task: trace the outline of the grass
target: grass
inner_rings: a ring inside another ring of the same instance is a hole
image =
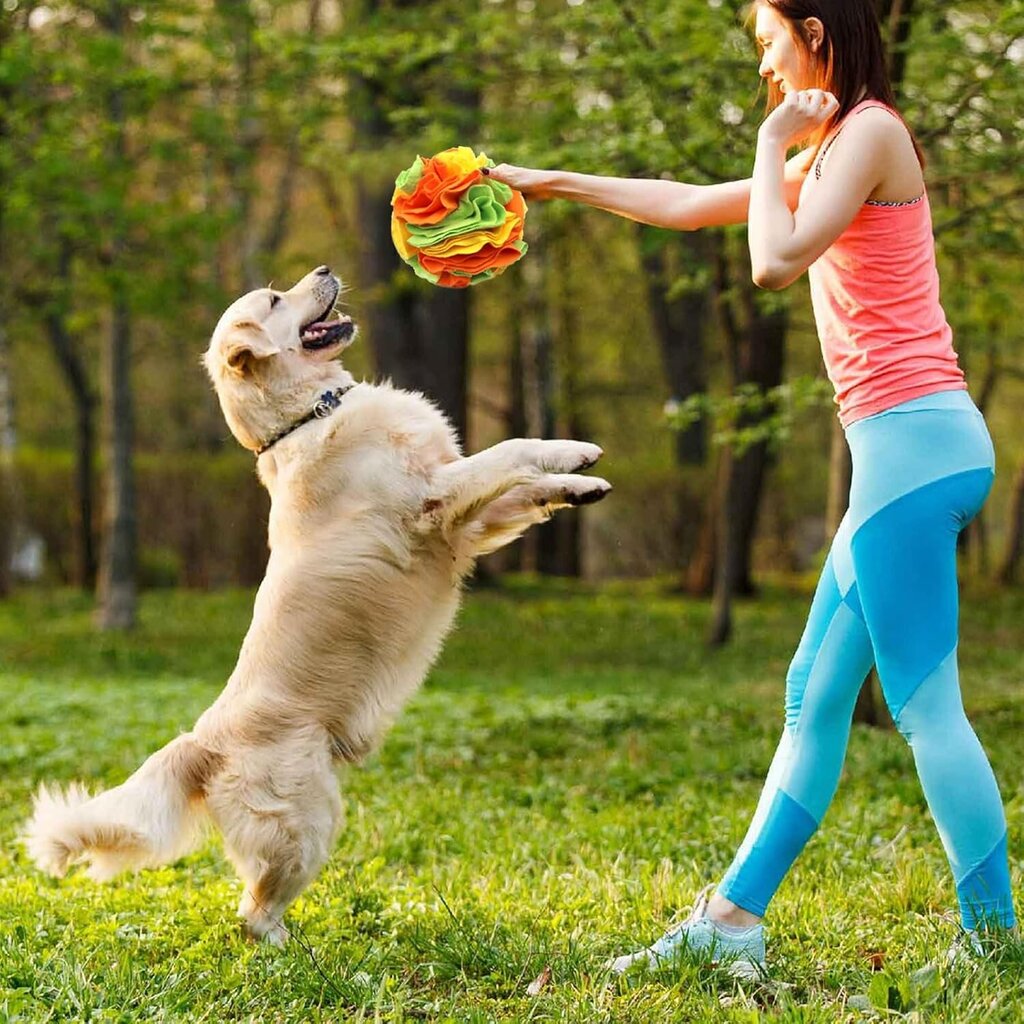
[[[140,629],[131,637],[99,637],[90,630],[88,602],[71,593],[25,593],[0,608],[0,1021],[302,1021],[824,1022],[892,1019],[1011,1022],[1024,1021],[1024,948],[1011,943],[981,968],[931,968],[955,934],[943,913],[955,904],[953,888],[905,746],[895,733],[856,727],[838,799],[770,908],[770,983],[737,984],[704,963],[611,983],[599,968],[604,958],[655,938],[728,863],[752,810],[781,725],[783,678],[809,599],[799,585],[779,583],[738,611],[738,642],[720,653],[703,647],[708,609],[651,583],[587,587],[516,579],[499,590],[472,593],[439,664],[378,753],[342,778],[348,821],[332,861],[288,916],[297,940],[283,951],[246,944],[233,917],[239,885],[213,842],[177,864],[102,887],[75,875],[56,882],[35,872],[15,839],[39,780],[121,781],[148,753],[191,724],[229,673],[250,612],[250,593],[147,594]],[[1024,863],[1024,763],[1021,754],[1024,593],[977,593],[965,601],[963,674],[966,704],[1000,779],[1010,820],[1012,871],[1020,905]],[[547,967],[552,978],[535,997],[526,988]]]

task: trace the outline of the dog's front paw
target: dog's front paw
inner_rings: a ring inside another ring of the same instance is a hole
[[[592,467],[603,455],[603,451],[598,445],[587,442],[564,440],[547,440],[541,442],[542,450],[540,461],[540,468],[549,473],[572,473]]]

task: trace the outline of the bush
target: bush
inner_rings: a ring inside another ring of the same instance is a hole
[[[256,477],[252,460],[239,452],[222,453],[140,454],[135,461],[141,578],[144,585],[201,587],[257,584],[262,577],[267,560],[266,531],[269,499]],[[74,582],[77,534],[72,454],[61,451],[21,450],[17,462],[24,526],[44,539],[47,553],[47,579],[57,582]],[[94,528],[98,537],[103,510],[97,469],[97,506]]]

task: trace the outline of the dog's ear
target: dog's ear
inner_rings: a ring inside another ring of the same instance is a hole
[[[257,367],[259,361],[279,353],[280,349],[275,346],[263,325],[251,320],[242,320],[231,324],[227,331],[222,347],[224,358],[228,367],[233,371],[243,377],[251,375]]]

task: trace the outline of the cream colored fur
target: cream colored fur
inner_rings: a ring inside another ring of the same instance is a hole
[[[600,448],[576,441],[509,440],[471,457],[462,457],[449,422],[427,398],[382,384],[356,383],[336,358],[350,336],[313,352],[300,343],[303,326],[324,317],[336,299],[340,283],[321,267],[283,294],[261,289],[236,300],[219,321],[204,359],[228,423],[242,445],[254,451],[307,413],[325,390],[351,386],[336,412],[301,426],[258,457],[257,471],[272,499],[269,527],[270,558],[238,661],[222,693],[191,730],[149,758],[125,783],[93,798],[79,785],[64,793],[41,787],[26,842],[39,867],[57,875],[79,860],[98,878],[176,858],[194,844],[197,827],[207,818],[221,831],[227,853],[246,886],[239,910],[250,935],[280,944],[288,937],[281,916],[326,862],[343,819],[335,767],[365,756],[421,682],[457,614],[461,583],[479,555],[502,547],[560,507],[600,500],[611,488],[600,478],[575,475],[598,460]]]

